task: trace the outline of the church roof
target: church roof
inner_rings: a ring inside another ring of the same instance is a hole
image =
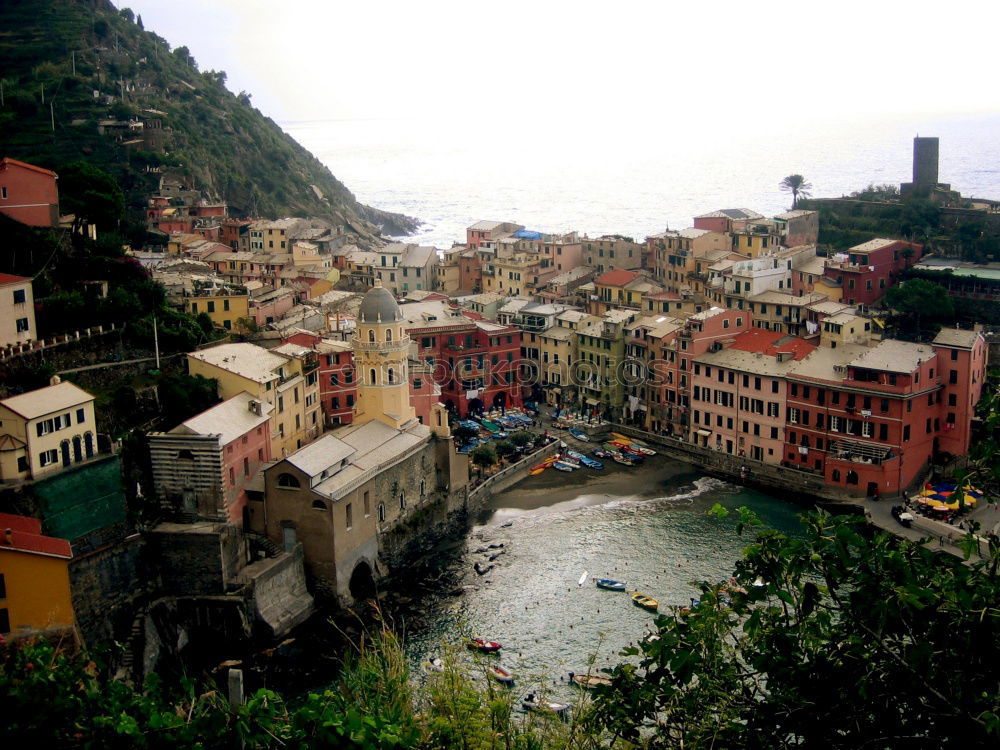
[[[375,286],[365,294],[359,309],[359,318],[361,322],[370,323],[401,321],[403,317],[398,305],[392,294],[377,281]]]

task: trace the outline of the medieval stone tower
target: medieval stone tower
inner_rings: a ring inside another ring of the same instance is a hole
[[[410,402],[408,364],[409,337],[405,333],[402,314],[393,296],[376,280],[375,286],[367,292],[361,303],[358,322],[353,342],[356,372],[358,377],[358,392],[354,425],[376,420],[398,429],[416,423],[416,414]]]

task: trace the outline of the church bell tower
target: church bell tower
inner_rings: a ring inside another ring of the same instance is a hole
[[[416,422],[416,414],[410,402],[408,362],[409,338],[405,332],[402,314],[393,296],[376,280],[374,287],[365,294],[360,307],[358,323],[353,340],[355,370],[358,378],[358,392],[354,425],[376,420],[398,429],[407,427]]]

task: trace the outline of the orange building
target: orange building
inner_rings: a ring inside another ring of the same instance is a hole
[[[4,637],[21,637],[40,633],[70,629],[76,624],[71,598],[68,565],[72,555],[70,543],[66,540],[42,535],[40,521],[29,517],[0,513],[0,634]]]
[[[0,162],[0,212],[22,223],[32,226],[55,227],[59,220],[59,198],[56,184],[57,175],[49,170],[10,158],[3,158]]]

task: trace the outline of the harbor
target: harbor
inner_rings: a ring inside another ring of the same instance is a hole
[[[568,673],[581,674],[620,662],[619,651],[652,630],[654,614],[632,603],[631,594],[637,590],[657,600],[661,614],[686,605],[700,595],[695,581],[727,581],[747,539],[736,534],[733,518],[721,519],[706,514],[717,503],[732,510],[746,504],[770,526],[794,535],[802,508],[767,494],[702,475],[691,466],[657,455],[632,468],[606,461],[604,470],[581,469],[568,474],[550,469],[496,495],[486,503],[462,542],[443,563],[454,574],[455,582],[446,592],[422,596],[417,626],[404,625],[408,652],[414,671],[453,647],[472,669],[482,668],[475,660],[488,658],[512,675],[517,693],[538,693],[557,700],[571,700],[575,692]],[[477,637],[503,644],[496,656],[465,656],[464,642]],[[595,580],[605,578],[625,582],[625,592],[598,588]]]

